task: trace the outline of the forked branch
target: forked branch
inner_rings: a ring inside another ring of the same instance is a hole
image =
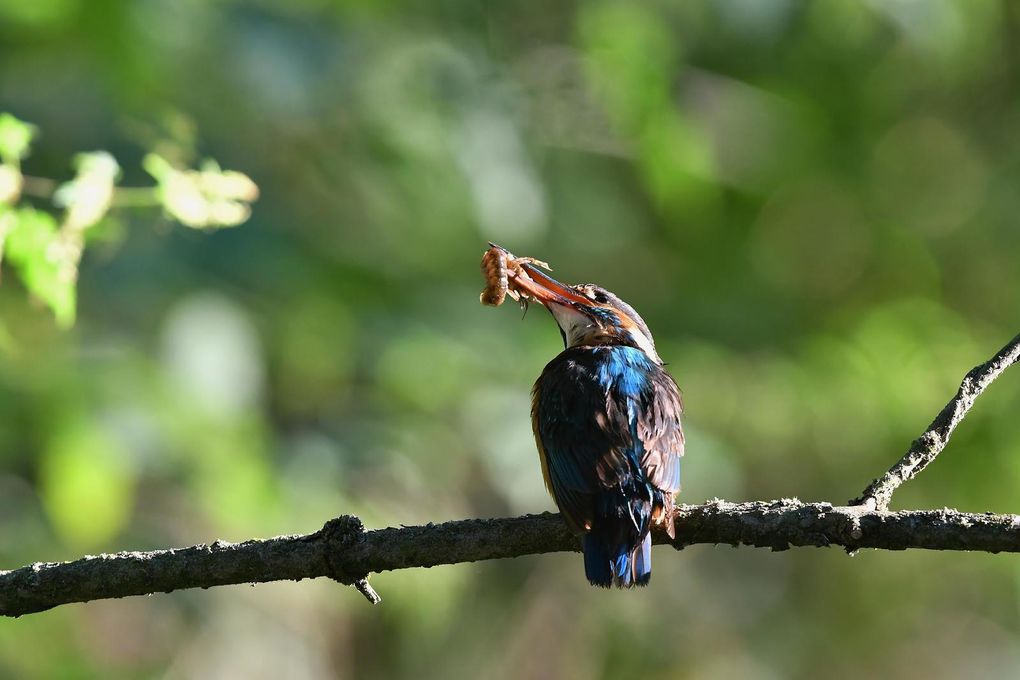
[[[988,361],[972,369],[963,379],[956,395],[950,400],[920,437],[915,440],[905,455],[881,477],[875,480],[865,489],[860,498],[852,500],[850,505],[858,505],[871,509],[884,510],[888,508],[893,494],[902,484],[916,476],[932,462],[947,445],[953,432],[970,410],[979,395],[1010,366],[1020,360],[1020,335],[1017,335]]]
[[[353,586],[374,604],[380,599],[367,581],[369,573],[576,550],[579,544],[559,515],[545,514],[503,519],[471,520],[365,531],[359,519],[347,516],[332,520],[313,534],[279,537],[233,544],[220,541],[188,548],[89,556],[71,562],[34,564],[10,571],[0,571],[0,615],[14,616],[43,611],[62,604],[210,586],[327,577]],[[887,512],[892,493],[936,458],[979,394],[1020,356],[1020,334],[990,360],[966,374],[959,391],[905,456],[850,506],[784,500],[737,503],[716,500],[699,506],[679,506],[676,511],[676,549],[697,543],[745,545],[784,550],[793,546],[842,546],[850,552],[861,548],[1020,552],[1020,516],[963,513],[948,509]],[[671,542],[666,536],[658,535],[656,543]]]

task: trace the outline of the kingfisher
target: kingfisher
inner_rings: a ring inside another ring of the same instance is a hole
[[[682,402],[680,391],[658,354],[649,328],[633,307],[597,284],[564,285],[545,274],[526,257],[515,261],[518,274],[512,281],[514,289],[547,307],[558,327],[565,349],[546,365],[532,391],[532,423],[546,486],[570,528],[581,537],[586,577],[594,586],[627,588],[648,585],[651,575],[651,528],[658,524],[674,539],[674,500],[680,489],[680,465],[685,446],[681,422]]]

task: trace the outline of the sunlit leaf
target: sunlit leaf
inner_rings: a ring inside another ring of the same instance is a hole
[[[203,187],[209,195],[224,199],[234,199],[247,202],[251,202],[257,199],[259,194],[257,185],[245,174],[235,171],[225,171],[211,158],[203,162],[200,175]]]
[[[250,215],[250,203],[258,198],[258,187],[248,176],[235,171],[224,171],[212,160],[204,161],[201,171],[189,170],[178,170],[162,157],[151,152],[144,159],[143,166],[158,182],[158,195],[166,212],[184,225],[196,228],[210,228],[236,226],[247,220]]]
[[[0,158],[7,163],[14,163],[27,155],[31,143],[36,131],[35,126],[20,120],[8,113],[1,113],[0,118]]]
[[[19,170],[15,166],[8,164],[0,164],[0,204],[7,203],[12,203],[16,201],[20,194],[22,187],[23,178]]]
[[[59,325],[69,327],[74,323],[76,298],[75,280],[65,274],[66,269],[61,260],[61,252],[56,222],[50,214],[29,208],[16,211],[16,222],[7,235],[6,244],[7,259],[13,264],[29,292],[45,303],[53,312]]]
[[[7,238],[7,249],[9,258],[19,264],[28,261],[43,254],[56,235],[57,229],[55,220],[47,213],[36,211],[30,208],[26,208],[16,211],[9,212],[17,219]]]
[[[120,176],[120,166],[109,152],[100,151],[80,154],[74,159],[78,174],[73,180],[60,186],[53,197],[54,203],[66,209],[64,227],[71,230],[84,230],[102,219],[109,209],[113,196],[115,180]]]

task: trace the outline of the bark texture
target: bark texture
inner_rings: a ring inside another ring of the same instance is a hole
[[[326,577],[363,589],[359,583],[370,573],[564,551],[577,551],[580,546],[559,515],[549,513],[501,519],[467,520],[363,532],[359,519],[347,516],[332,520],[315,533],[233,543],[219,542],[179,549],[88,556],[71,562],[34,564],[0,574],[0,615],[15,616],[42,611],[62,604],[211,586]],[[671,542],[665,535],[656,535],[656,544],[670,543],[679,549],[692,544],[744,545],[784,550],[794,546],[840,546],[850,551],[862,548],[1020,552],[1020,516],[964,513],[948,510],[886,512],[785,499],[737,503],[718,500],[698,506],[680,506],[676,513],[677,540]]]

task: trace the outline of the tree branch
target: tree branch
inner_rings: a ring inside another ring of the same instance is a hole
[[[969,411],[980,394],[1010,366],[1020,360],[1020,335],[1017,335],[988,361],[972,369],[963,379],[956,395],[946,405],[921,436],[914,440],[908,452],[880,478],[873,481],[864,491],[860,497],[851,501],[850,505],[858,505],[873,509],[884,510],[888,508],[894,492],[905,482],[916,476],[932,462],[946,446],[953,432]]]
[[[11,571],[0,571],[0,615],[16,617],[70,603],[220,585],[327,577],[356,588],[373,604],[381,600],[366,580],[369,573],[564,551],[578,551],[579,545],[560,516],[548,513],[503,519],[471,520],[365,531],[359,518],[348,516],[331,520],[316,533],[234,543],[218,542],[188,548],[91,556],[64,563],[37,563]],[[935,459],[982,391],[1020,357],[1020,334],[989,361],[967,373],[958,392],[899,463],[865,490],[863,497],[850,506],[800,502],[794,499],[733,503],[717,500],[699,506],[679,506],[676,511],[676,540],[656,534],[656,543],[670,543],[677,549],[697,543],[745,545],[784,550],[792,546],[843,546],[849,553],[861,548],[1020,552],[1020,516],[964,513],[949,509],[890,512],[886,510],[893,491]]]
[[[236,544],[222,542],[179,549],[92,556],[65,563],[39,563],[0,574],[0,615],[15,616],[42,611],[62,604],[209,586],[326,577],[357,586],[368,573],[575,550],[580,546],[559,515],[547,513],[506,519],[470,520],[362,532],[360,520],[348,516],[329,521],[320,531],[307,535],[285,536]],[[860,548],[958,550],[1020,553],[1020,516],[962,513],[952,510],[886,512],[785,499],[765,502],[731,503],[717,500],[700,506],[679,506],[676,517],[676,548],[703,543],[745,545],[784,550],[792,546],[842,546],[852,551]],[[656,543],[670,543],[668,536],[656,535]]]

